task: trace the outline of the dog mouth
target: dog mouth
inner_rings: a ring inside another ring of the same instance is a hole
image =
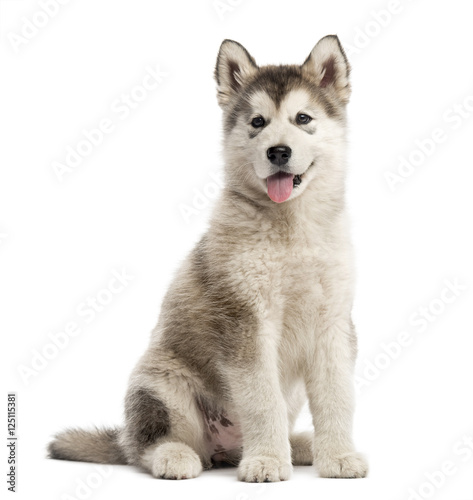
[[[287,200],[291,196],[293,189],[301,185],[304,176],[309,169],[313,166],[314,162],[312,162],[304,173],[295,175],[282,171],[280,171],[270,176],[266,180],[268,195],[273,202],[281,203]]]

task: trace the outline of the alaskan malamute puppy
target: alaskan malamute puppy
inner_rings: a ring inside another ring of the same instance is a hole
[[[197,477],[203,469],[220,462],[238,464],[238,479],[253,482],[288,480],[293,466],[314,464],[321,477],[357,478],[366,476],[367,464],[355,450],[351,437],[354,402],[353,375],[357,346],[351,315],[353,295],[352,261],[344,199],[345,181],[346,106],[350,96],[349,65],[337,36],[327,36],[320,40],[302,65],[258,66],[252,56],[238,43],[227,39],[221,45],[215,71],[219,103],[223,111],[226,186],[215,207],[209,229],[180,268],[165,297],[159,319],[148,348],[131,376],[125,403],[125,423],[123,428],[97,431],[69,430],[59,434],[49,446],[51,458],[142,466],[157,478],[180,479]],[[294,421],[307,398],[316,432],[293,433]]]

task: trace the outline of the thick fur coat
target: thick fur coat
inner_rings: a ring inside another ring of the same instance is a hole
[[[208,230],[180,268],[164,299],[161,314],[148,348],[132,374],[125,402],[125,424],[121,429],[89,431],[69,430],[59,434],[49,447],[51,458],[127,464],[142,466],[155,477],[176,479],[196,477],[202,470],[220,462],[238,465],[238,477],[244,481],[276,481],[289,479],[293,464],[314,464],[321,477],[365,477],[368,465],[355,450],[351,439],[354,403],[353,376],[357,340],[351,317],[353,294],[353,268],[344,196],[345,177],[346,107],[350,94],[349,65],[337,37],[328,36],[320,40],[302,66],[259,66],[240,44],[226,39],[221,46],[215,73],[224,122],[225,188],[214,209]],[[295,419],[307,399],[312,414],[315,432],[293,434]]]

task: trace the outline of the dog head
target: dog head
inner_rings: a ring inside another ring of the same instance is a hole
[[[299,196],[311,185],[318,183],[326,189],[328,183],[342,183],[344,164],[345,122],[345,110],[350,94],[349,74],[350,70],[346,56],[336,36],[326,36],[320,40],[302,65],[259,66],[245,48],[237,42],[226,40],[222,43],[218,57],[215,72],[218,89],[218,101],[224,112],[224,134],[227,186],[255,200],[281,203]]]

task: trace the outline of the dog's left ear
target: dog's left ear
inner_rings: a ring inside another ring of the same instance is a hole
[[[224,40],[221,45],[217,60],[215,71],[215,78],[217,82],[218,90],[218,101],[221,107],[225,107],[229,103],[230,99],[238,93],[246,80],[258,70],[255,60],[242,45],[237,42],[230,40]]]
[[[337,36],[335,35],[328,35],[320,40],[313,49],[308,57],[302,66],[303,71],[311,73],[316,79],[319,86],[333,91],[336,95],[343,103],[347,103],[349,99],[351,91],[349,80],[350,66],[344,51]]]

